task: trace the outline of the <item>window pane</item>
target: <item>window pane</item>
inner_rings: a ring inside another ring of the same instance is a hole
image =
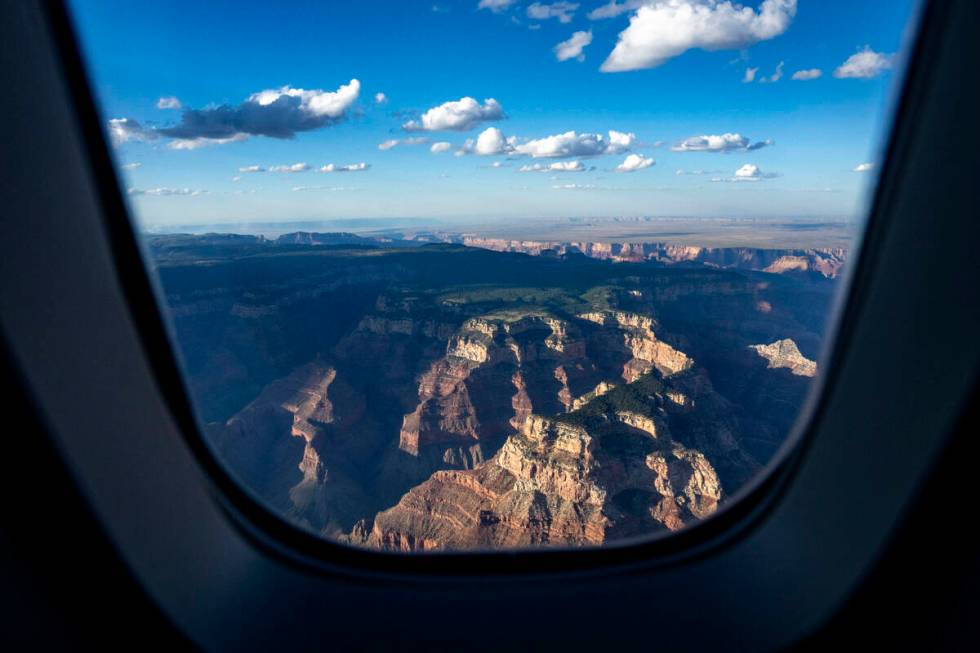
[[[788,437],[821,365],[828,317],[865,214],[913,0],[849,2],[658,0],[530,3],[514,0],[428,2],[269,4],[73,2],[75,19],[137,229],[143,236],[203,435],[220,462],[256,497],[289,520],[335,542],[392,551],[598,545],[678,530],[709,517],[767,469]]]

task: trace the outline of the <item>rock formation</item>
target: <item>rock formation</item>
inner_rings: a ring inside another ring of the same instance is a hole
[[[685,524],[712,514],[724,496],[722,481],[707,456],[671,437],[671,409],[665,409],[664,386],[655,373],[596,398],[581,410],[554,419],[531,415],[490,460],[472,470],[436,472],[425,482],[409,491],[394,507],[378,514],[371,523],[363,522],[352,532],[351,541],[359,545],[402,551],[512,547],[536,545],[569,546],[601,544],[611,538],[682,528]],[[616,410],[622,404],[634,410]]]
[[[768,368],[784,368],[799,376],[812,377],[816,376],[817,370],[817,363],[804,357],[793,340],[786,338],[767,344],[753,345],[749,347],[768,362]]]

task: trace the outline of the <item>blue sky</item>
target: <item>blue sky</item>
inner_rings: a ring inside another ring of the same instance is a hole
[[[583,0],[576,2],[489,0],[370,2],[197,2],[137,3],[115,0],[71,2],[104,118],[114,120],[115,152],[135,211],[145,225],[379,217],[419,217],[473,219],[639,215],[666,216],[852,217],[859,214],[875,172],[854,172],[857,165],[876,163],[914,0],[770,0],[738,4],[713,0]],[[305,163],[309,170],[277,173],[269,168]],[[816,79],[792,80],[794,73],[817,69]],[[176,98],[181,108],[158,108],[161,98]],[[419,140],[379,150],[386,140]],[[557,165],[569,171],[520,171]],[[433,143],[449,143],[444,152],[432,153]],[[574,138],[544,140],[574,131]],[[254,165],[263,172],[239,172]]]

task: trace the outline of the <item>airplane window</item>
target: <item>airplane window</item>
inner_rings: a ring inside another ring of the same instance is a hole
[[[593,546],[670,533],[711,517],[774,465],[824,364],[828,320],[855,250],[877,169],[914,0],[821,1],[631,0],[568,2],[485,0],[372,3],[136,3],[120,1],[70,3],[120,181],[145,250],[205,442],[231,475],[273,511],[329,540],[374,550],[401,552]]]

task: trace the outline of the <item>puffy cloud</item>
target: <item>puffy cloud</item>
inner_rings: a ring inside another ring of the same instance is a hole
[[[760,178],[762,173],[759,167],[753,164],[745,164],[735,171],[735,178],[756,179]]]
[[[445,141],[440,141],[432,144],[430,148],[430,152],[435,153],[442,153],[448,151],[452,148],[452,143]]]
[[[495,13],[499,13],[514,4],[516,0],[480,0],[477,6],[478,10],[488,9]]]
[[[816,79],[822,76],[822,70],[815,68],[807,69],[797,71],[792,74],[791,79],[799,81],[807,81]]]
[[[554,49],[555,54],[558,61],[564,61],[574,58],[580,61],[585,61],[585,56],[582,50],[591,43],[593,38],[591,30],[587,31],[575,31],[570,38],[557,44]]]
[[[570,22],[574,16],[574,13],[578,8],[580,4],[564,1],[548,4],[542,4],[538,2],[534,2],[527,8],[526,13],[529,18],[537,20],[546,20],[552,18],[557,18],[560,23],[566,24]]]
[[[757,73],[759,69],[758,67],[752,68],[747,67],[744,74],[742,81],[744,83],[752,83],[755,79]]]
[[[607,138],[600,134],[586,133],[581,134],[571,131],[525,142],[514,146],[513,151],[518,154],[526,155],[535,158],[555,158],[588,157],[606,154],[618,154],[627,150],[635,142],[635,135],[610,130]]]
[[[519,139],[514,136],[505,136],[502,131],[494,127],[490,127],[481,132],[477,139],[468,139],[462,147],[456,152],[457,156],[472,154],[487,156],[494,155],[527,156],[534,158],[580,158],[623,153],[636,143],[636,134],[611,130],[606,135],[571,131],[538,139]]]
[[[174,96],[166,96],[158,98],[156,105],[157,108],[163,110],[174,110],[182,108],[182,104],[178,98]]]
[[[873,51],[869,46],[868,46],[852,55],[833,72],[835,78],[849,78],[868,79],[873,78],[891,67],[893,56]]]
[[[466,131],[478,125],[482,122],[500,120],[505,117],[501,105],[494,99],[490,98],[485,100],[483,105],[473,98],[466,96],[457,101],[449,101],[429,109],[417,120],[412,120],[402,125],[403,129],[410,131],[441,131],[445,130]]]
[[[250,96],[248,101],[262,107],[274,107],[284,101],[287,106],[296,105],[303,111],[312,116],[320,116],[335,119],[342,117],[353,102],[357,99],[360,89],[360,82],[356,79],[352,79],[347,85],[343,85],[333,92],[327,92],[320,90],[295,89],[288,86],[284,86],[278,89],[261,91]],[[290,98],[298,102],[289,102]]]
[[[484,156],[513,153],[517,140],[515,137],[506,137],[500,129],[494,127],[490,127],[481,132],[475,141],[472,139],[468,139],[461,149],[457,152],[457,156],[471,153]]]
[[[519,172],[583,172],[587,169],[581,161],[556,162],[549,164],[543,164],[537,163],[525,165],[519,168]]]
[[[293,138],[297,132],[309,131],[337,123],[345,118],[349,109],[357,99],[360,91],[360,82],[353,78],[348,84],[340,86],[336,91],[308,90],[286,86],[254,93],[238,106],[224,105],[202,109],[186,109],[177,125],[156,130],[161,135],[175,139],[177,145],[171,144],[174,149],[192,149],[205,144],[219,144],[243,140],[252,134],[283,139]]]
[[[138,162],[131,162],[133,163],[128,163],[121,166],[122,169],[127,170],[133,170],[138,168],[142,166],[142,163]]]
[[[377,92],[374,97],[375,103],[380,105],[388,102],[388,99],[385,93],[381,92]]]
[[[629,154],[621,164],[616,167],[616,172],[629,173],[644,169],[655,165],[654,159],[641,156],[637,154]]]
[[[207,193],[208,191],[199,189],[181,188],[158,187],[158,188],[145,189],[131,188],[127,191],[129,195],[138,196],[144,195],[159,196],[196,196]]]
[[[266,172],[265,168],[259,165],[251,165],[247,166],[241,167],[237,170],[241,173],[255,173]]]
[[[875,168],[875,164],[870,162],[865,162],[867,163],[862,163],[856,166],[853,170],[853,172],[862,173],[871,171]]]
[[[479,134],[475,144],[475,152],[480,155],[489,155],[505,153],[508,149],[508,144],[507,140],[501,131],[496,128],[488,128]]]
[[[339,166],[332,163],[322,166],[318,171],[322,173],[345,172],[352,172],[365,171],[370,168],[370,164],[363,162],[361,162],[342,166]]]
[[[753,151],[775,144],[772,140],[751,143],[750,139],[737,133],[727,133],[720,135],[707,135],[693,136],[672,147],[673,152],[720,152]]]
[[[294,163],[296,164],[272,166],[267,169],[271,172],[292,173],[306,172],[311,169],[310,165],[304,162]]]
[[[623,3],[619,3],[615,0],[611,0],[608,4],[600,6],[587,14],[587,18],[591,20],[602,20],[616,17],[622,14],[638,8],[644,4],[644,0],[627,0]]]
[[[781,176],[777,173],[773,173],[763,172],[756,164],[745,164],[736,170],[733,177],[729,178],[713,178],[711,182],[755,182],[775,178]]]
[[[415,145],[427,143],[429,139],[425,137],[409,137],[411,138],[399,139],[390,139],[383,142],[378,145],[378,150],[386,151],[401,145]]]
[[[601,67],[604,72],[617,72],[656,67],[691,49],[698,48],[709,51],[743,49],[761,41],[777,37],[786,31],[795,16],[797,7],[796,0],[764,0],[757,10],[733,3],[729,0],[659,0],[639,7],[625,30],[620,33],[617,44]]]
[[[155,138],[156,134],[151,130],[144,129],[137,120],[126,118],[115,118],[109,120],[107,124],[110,139],[113,144],[118,146],[131,141],[146,141]]]

